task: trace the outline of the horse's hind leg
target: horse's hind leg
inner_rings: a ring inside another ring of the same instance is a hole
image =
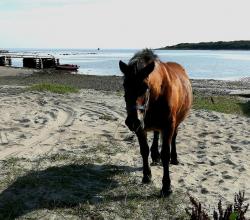
[[[151,181],[151,170],[149,166],[148,158],[149,154],[149,145],[148,147],[146,132],[145,132],[142,130],[141,130],[135,134],[137,134],[137,135],[140,147],[140,151],[142,156],[143,162],[143,177],[142,182],[145,183],[150,183]]]
[[[170,152],[171,142],[174,132],[174,121],[170,121],[169,126],[169,127],[164,130],[162,136],[162,142],[161,157],[163,168],[163,175],[162,184],[163,184],[161,192],[161,196],[164,197],[168,196],[172,192],[171,187],[171,182],[169,172],[169,165],[171,154]]]
[[[176,139],[178,131],[177,128],[176,128],[173,135],[171,145],[171,159],[170,163],[174,165],[178,165],[179,163],[178,159],[177,158],[176,143]]]
[[[154,131],[154,135],[152,144],[151,149],[151,155],[152,161],[151,165],[153,166],[155,165],[159,165],[161,160],[159,150],[158,148],[159,144],[158,145],[159,141],[159,133],[158,131]]]

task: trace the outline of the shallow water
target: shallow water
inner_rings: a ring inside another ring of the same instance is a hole
[[[160,51],[155,51],[159,56],[162,61],[172,61],[177,62],[183,65],[191,78],[214,79],[223,79],[232,80],[250,76],[250,51],[233,51],[189,50],[162,50]],[[69,63],[80,65],[79,72],[80,74],[101,75],[121,75],[118,65],[119,60],[122,60],[126,62],[130,59],[137,50],[133,49],[105,49],[101,50],[93,49],[10,49],[11,52],[28,53],[36,53],[51,54],[60,59],[60,63]],[[13,59],[13,66],[22,66],[22,59]]]

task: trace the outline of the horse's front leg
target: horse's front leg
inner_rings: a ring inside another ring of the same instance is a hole
[[[174,134],[174,122],[172,121],[168,123],[168,127],[167,128],[163,130],[162,137],[162,144],[161,157],[163,168],[163,174],[162,185],[161,196],[164,197],[165,197],[171,194],[172,193],[171,186],[171,182],[169,172],[169,165],[171,153],[170,152],[172,138]]]
[[[142,156],[143,162],[143,175],[142,182],[145,183],[150,183],[151,181],[151,171],[148,160],[149,154],[149,147],[147,141],[147,135],[145,131],[141,130],[135,134],[137,135],[140,147],[140,152]]]

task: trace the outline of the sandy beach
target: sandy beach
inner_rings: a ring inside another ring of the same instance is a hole
[[[141,167],[142,163],[138,143],[133,133],[128,130],[124,124],[125,114],[125,107],[121,87],[121,79],[113,76],[112,80],[104,78],[93,80],[93,76],[86,76],[82,84],[76,75],[76,86],[81,88],[79,93],[63,95],[46,92],[26,91],[26,84],[35,82],[35,76],[31,78],[23,77],[19,78],[0,77],[0,107],[1,111],[0,118],[0,172],[2,181],[7,176],[5,164],[8,159],[18,158],[23,161],[35,161],[40,158],[62,153],[72,155],[77,159],[81,155],[86,155],[96,165],[104,164],[127,167],[128,169],[137,168],[128,174],[139,184],[142,176]],[[177,151],[179,155],[180,165],[170,167],[171,178],[174,191],[181,191],[185,194],[190,194],[212,208],[216,207],[219,199],[226,203],[232,202],[235,193],[241,190],[245,190],[248,203],[250,199],[250,118],[240,116],[200,110],[192,110],[189,116],[180,127],[179,134],[177,138]],[[221,94],[228,93],[233,90],[243,90],[249,88],[249,83],[232,82],[225,84],[215,81],[194,80],[193,84],[197,92],[213,94],[215,90]],[[152,168],[153,181],[152,186],[160,190],[162,174],[162,166],[156,166]],[[0,190],[0,201],[2,201],[10,185],[2,184]],[[21,162],[26,170],[32,170],[31,163]],[[109,151],[96,150],[99,145],[106,147]],[[51,163],[47,163],[38,169],[44,169],[50,167]],[[57,162],[52,165],[61,166],[61,162]],[[202,84],[207,84],[206,91]],[[96,149],[91,152],[91,148]],[[123,184],[122,179],[119,184]]]

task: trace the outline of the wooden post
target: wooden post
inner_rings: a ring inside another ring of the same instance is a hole
[[[1,56],[0,59],[0,66],[5,66],[5,56]]]
[[[43,63],[43,59],[41,58],[40,59],[41,64],[40,67],[42,70],[44,67]]]
[[[12,65],[12,62],[11,57],[6,57],[5,64],[5,65],[10,66]]]

